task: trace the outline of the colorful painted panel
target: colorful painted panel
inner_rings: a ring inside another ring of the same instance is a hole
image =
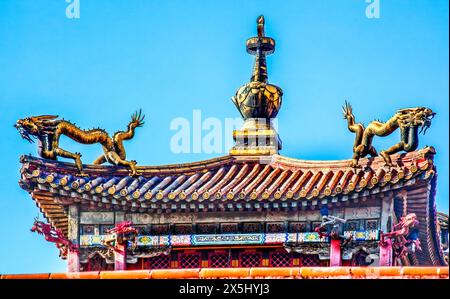
[[[189,245],[187,246],[191,245],[191,235],[173,235],[172,237],[171,235],[171,240],[170,244],[174,246],[178,246]]]
[[[287,236],[287,242],[290,243],[296,243],[297,241],[297,233],[288,233]]]
[[[321,238],[318,233],[314,232],[307,232],[303,233],[299,233],[297,234],[298,236],[297,242],[300,243],[319,242],[327,242],[327,238],[325,237],[323,237]]]
[[[352,236],[354,241],[375,241],[379,240],[380,231],[378,230],[365,230],[360,231],[344,231],[344,236],[348,237]]]
[[[80,245],[83,246],[102,246],[102,240],[107,236],[105,235],[81,235],[80,238]]]
[[[159,237],[157,236],[151,236],[146,235],[142,236],[138,236],[137,238],[137,242],[138,246],[158,246],[159,244]]]
[[[302,243],[328,242],[327,237],[320,238],[318,233],[314,232],[306,233],[295,233],[241,234],[222,234],[190,235],[166,235],[162,236],[146,235],[137,235],[137,246],[190,246],[213,245],[264,244]],[[102,241],[108,235],[80,235],[80,246],[103,246]],[[378,240],[379,231],[348,231],[344,233],[348,236],[352,234],[354,240]]]
[[[172,245],[171,240],[171,236],[169,235],[165,235],[163,236],[159,236],[159,245],[167,246]]]
[[[287,242],[287,234],[285,233],[267,233],[269,234],[265,234],[265,244],[270,244],[283,243]]]
[[[206,245],[227,244],[264,244],[264,234],[224,234],[222,235],[192,235],[192,245]]]

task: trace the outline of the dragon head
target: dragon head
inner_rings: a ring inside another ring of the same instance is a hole
[[[29,117],[22,119],[18,119],[14,127],[18,130],[22,137],[24,139],[32,143],[33,141],[32,137],[38,137],[44,135],[48,133],[47,128],[45,125],[45,121],[56,119],[59,116],[49,115],[43,115],[41,116],[35,116]]]
[[[437,113],[433,112],[430,108],[423,107],[419,107],[418,110],[417,114],[416,114],[414,122],[418,125],[422,127],[421,128],[420,132],[422,132],[422,130],[424,135],[428,129],[431,125],[431,121],[436,114]]]
[[[430,108],[424,107],[419,107],[415,108],[408,108],[399,110],[398,113],[401,125],[404,126],[408,126],[421,127],[420,132],[425,134],[428,129],[431,125],[431,121],[436,114]]]
[[[43,222],[39,221],[39,220],[37,216],[34,220],[34,222],[32,228],[29,230],[32,232],[37,232],[39,234],[43,234],[43,230],[42,228]]]
[[[401,218],[401,221],[400,221],[404,228],[405,227],[415,227],[419,222],[415,213],[411,213]]]
[[[128,241],[133,242],[136,240],[136,235],[138,234],[138,230],[134,227],[132,222],[130,221],[124,221],[119,223],[115,225],[115,227],[107,231],[107,233],[112,234],[116,234],[117,241],[120,245]]]

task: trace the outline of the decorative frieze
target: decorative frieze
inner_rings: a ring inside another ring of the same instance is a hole
[[[362,219],[379,218],[381,215],[381,207],[377,206],[371,206],[373,207],[369,207],[345,208],[344,213],[344,219]]]
[[[161,213],[127,213],[123,216],[126,221],[131,221],[136,225],[159,224],[184,223],[192,223],[203,224],[212,223],[241,222],[243,218],[247,222],[274,222],[297,221],[321,221],[321,216],[319,210],[307,210],[305,211],[256,211],[252,212],[244,211],[228,211],[227,213],[219,212],[197,213],[185,213],[181,212]],[[339,216],[343,216],[343,209],[333,210],[333,215]],[[116,223],[117,221],[117,212],[116,213]],[[89,224],[92,222],[84,222]]]
[[[80,215],[80,224],[114,224],[115,219],[114,218],[114,212],[81,212]]]
[[[220,235],[193,235],[191,241],[193,246],[204,245],[215,245],[219,244],[223,245],[246,244],[264,244],[264,234],[222,234]]]
[[[262,233],[240,234],[209,234],[203,235],[199,234],[181,235],[169,235],[161,236],[141,235],[137,237],[137,242],[138,246],[191,246],[214,245],[243,245],[281,244],[292,243],[298,244],[307,243],[326,243],[330,241],[328,237],[321,237],[317,232],[305,232],[303,233]],[[371,230],[367,231],[345,231],[344,236],[353,236],[352,241],[375,241],[379,240],[379,230]],[[80,235],[80,246],[102,246],[102,241],[108,235]]]
[[[353,241],[378,241],[380,236],[380,231],[378,230],[363,230],[361,231],[344,231],[344,236],[348,238],[349,237],[351,236]]]

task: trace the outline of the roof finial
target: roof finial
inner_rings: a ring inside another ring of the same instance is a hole
[[[258,37],[263,37],[265,36],[264,29],[265,20],[263,15],[260,15],[257,20],[257,27]]]
[[[257,36],[249,38],[246,42],[246,48],[248,53],[255,56],[255,61],[250,82],[239,88],[232,100],[241,114],[245,121],[244,125],[241,131],[235,131],[236,146],[231,151],[232,153],[243,154],[272,154],[277,153],[281,146],[278,134],[272,126],[272,121],[276,116],[281,106],[282,96],[283,92],[278,86],[268,83],[268,78],[266,60],[266,55],[272,54],[275,49],[275,40],[269,37],[265,36],[264,28],[265,22],[264,16],[260,15],[257,19]],[[260,140],[253,144],[250,139],[254,137]],[[253,130],[251,134],[246,130]],[[241,136],[244,140],[238,140]]]
[[[258,36],[249,38],[246,42],[246,49],[249,54],[255,55],[255,61],[250,82],[241,87],[233,98],[233,102],[239,110],[244,119],[255,118],[271,119],[276,116],[281,105],[282,90],[278,87],[268,83],[267,67],[266,62],[266,55],[272,54],[275,50],[275,40],[269,37],[265,36],[264,28],[265,22],[264,16],[260,15],[257,19],[257,30]]]
[[[247,52],[255,56],[255,62],[252,74],[251,81],[254,82],[259,82],[266,83],[268,78],[267,71],[266,59],[266,55],[269,55],[273,53],[275,49],[275,43],[274,39],[265,36],[264,28],[265,24],[265,20],[263,14],[257,18],[257,32],[258,36],[248,39],[246,44],[247,48]]]

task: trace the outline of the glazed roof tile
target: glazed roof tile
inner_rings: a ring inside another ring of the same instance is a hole
[[[271,160],[262,162],[256,157],[241,157],[227,156],[201,162],[153,167],[139,167],[140,174],[137,178],[128,176],[126,170],[117,167],[85,165],[86,177],[78,177],[76,169],[73,164],[46,160],[24,155],[21,160],[23,165],[21,183],[24,188],[30,191],[26,186],[39,185],[41,189],[47,189],[54,193],[61,193],[61,191],[75,192],[86,198],[91,198],[96,195],[107,199],[147,201],[170,200],[177,201],[207,199],[235,200],[242,199],[276,200],[283,197],[295,200],[305,200],[318,199],[329,196],[346,195],[408,180],[422,173],[432,170],[434,149],[427,148],[411,153],[392,156],[397,167],[388,169],[380,157],[360,160],[361,169],[350,168],[351,160],[335,161],[308,161],[289,158],[273,154]]]

